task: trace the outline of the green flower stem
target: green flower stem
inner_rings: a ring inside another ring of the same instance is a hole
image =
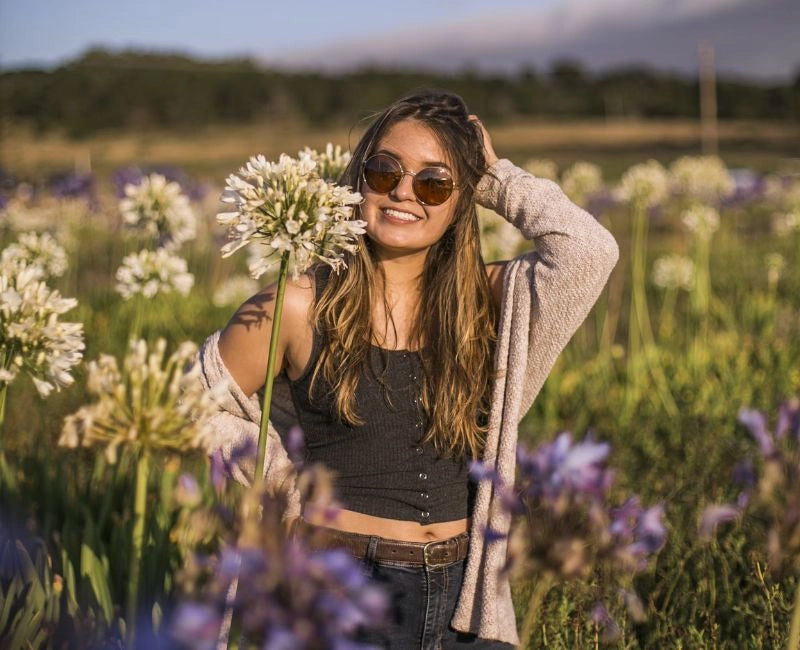
[[[656,393],[668,414],[672,417],[677,417],[678,410],[670,391],[666,377],[662,368],[650,321],[646,290],[646,255],[648,227],[647,208],[643,201],[637,201],[634,205],[632,248],[632,291],[629,322],[629,334],[628,385],[626,391],[626,402],[625,415],[630,416],[641,393],[642,372],[648,370],[653,380]]]
[[[127,630],[127,644],[129,648],[135,648],[135,634],[142,551],[145,523],[147,488],[149,468],[149,452],[144,450],[138,460],[136,474],[134,509],[134,523],[132,531],[132,547],[130,562],[127,601],[127,614],[126,618]]]
[[[270,410],[274,378],[275,360],[277,351],[285,290],[288,273],[289,252],[284,252],[282,256],[278,282],[277,292],[274,310],[267,366],[264,387],[264,394],[255,469],[254,482],[261,482],[263,477]]]
[[[787,650],[795,650],[800,647],[800,579],[798,579],[795,589],[795,596],[788,642],[786,646]]]
[[[0,451],[2,451],[2,431],[5,415],[5,409],[6,399],[8,387],[8,383],[3,383],[0,387]]]
[[[537,579],[533,592],[530,598],[525,616],[523,620],[518,650],[526,650],[529,646],[533,631],[541,605],[545,597],[550,590],[553,584],[552,578],[542,576]]]

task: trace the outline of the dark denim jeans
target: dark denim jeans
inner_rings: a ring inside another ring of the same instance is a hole
[[[497,641],[484,639],[454,631],[449,624],[454,612],[462,581],[464,566],[464,560],[443,566],[431,567],[401,562],[376,562],[368,557],[364,560],[366,573],[387,590],[390,601],[390,620],[387,628],[377,633],[371,633],[357,640],[377,647],[404,650],[446,650],[451,648],[481,650],[510,650],[513,646]]]

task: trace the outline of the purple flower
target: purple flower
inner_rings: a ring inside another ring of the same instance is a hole
[[[800,400],[795,398],[786,403],[782,404],[779,408],[778,417],[776,428],[776,438],[781,439],[785,437],[787,433],[795,438],[797,442],[800,442]]]
[[[610,615],[604,605],[599,602],[592,608],[591,619],[598,627],[601,632],[600,639],[603,643],[613,643],[619,638],[620,632],[618,625]]]
[[[58,198],[85,198],[89,199],[93,198],[94,190],[94,178],[92,174],[84,173],[61,173],[55,175],[51,178],[49,183],[50,189],[54,196]]]
[[[659,504],[645,510],[638,519],[634,531],[634,538],[646,554],[652,554],[657,552],[662,548],[666,538],[667,532],[662,520],[664,512],[664,506]]]
[[[709,540],[719,524],[736,520],[741,514],[741,508],[728,504],[710,506],[705,509],[701,517],[701,521],[699,527],[699,535],[704,540]]]
[[[756,441],[763,457],[767,458],[773,455],[775,451],[774,441],[766,426],[766,417],[761,412],[751,409],[742,409],[739,414],[738,421],[748,429]]]
[[[177,502],[182,506],[189,507],[193,507],[199,504],[202,497],[199,486],[193,475],[186,473],[182,473],[178,478],[175,490],[175,497]]]
[[[145,175],[138,167],[124,167],[116,170],[112,176],[112,180],[115,190],[116,197],[120,199],[125,197],[125,187],[130,184],[139,185],[142,179]]]
[[[205,604],[188,602],[184,602],[179,605],[174,615],[169,632],[170,639],[177,642],[182,646],[194,650],[214,650],[216,644],[221,622],[221,617],[215,608]]]

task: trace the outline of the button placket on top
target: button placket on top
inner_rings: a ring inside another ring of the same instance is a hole
[[[419,517],[422,522],[427,521],[430,517],[430,512],[427,507],[427,503],[430,497],[427,487],[429,476],[428,464],[424,456],[424,448],[421,443],[424,435],[424,414],[420,398],[419,363],[419,359],[412,355],[409,359],[409,374],[412,399],[416,415],[415,420],[415,427],[419,435],[419,439],[415,451],[420,458],[420,464],[421,470],[418,475],[420,486],[419,498],[420,506]]]

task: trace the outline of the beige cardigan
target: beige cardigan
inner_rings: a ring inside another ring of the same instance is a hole
[[[493,388],[489,426],[483,461],[496,468],[506,483],[514,482],[515,454],[519,422],[531,406],[556,359],[595,302],[617,260],[618,250],[615,240],[592,216],[571,202],[554,182],[534,177],[506,160],[499,160],[478,185],[476,198],[480,204],[501,214],[535,244],[535,250],[508,262],[505,272],[495,363],[498,378]],[[469,553],[458,604],[451,624],[455,629],[516,645],[518,640],[509,580],[498,573],[506,560],[505,541],[486,543],[480,531],[487,526],[500,533],[508,530],[511,521],[501,508],[493,508],[493,486],[487,481],[478,486],[473,514]],[[230,388],[226,404],[218,417],[216,446],[226,455],[236,444],[248,438],[257,439],[260,408],[258,396],[246,397],[231,378],[218,353],[218,332],[209,337],[200,351],[204,382],[208,387],[226,379]],[[265,477],[274,486],[291,486],[292,468],[278,432],[284,433],[297,420],[285,379],[276,381],[271,410],[271,428],[265,463]],[[299,515],[300,505],[296,493],[286,517]],[[237,478],[246,483],[254,468],[239,468]]]

